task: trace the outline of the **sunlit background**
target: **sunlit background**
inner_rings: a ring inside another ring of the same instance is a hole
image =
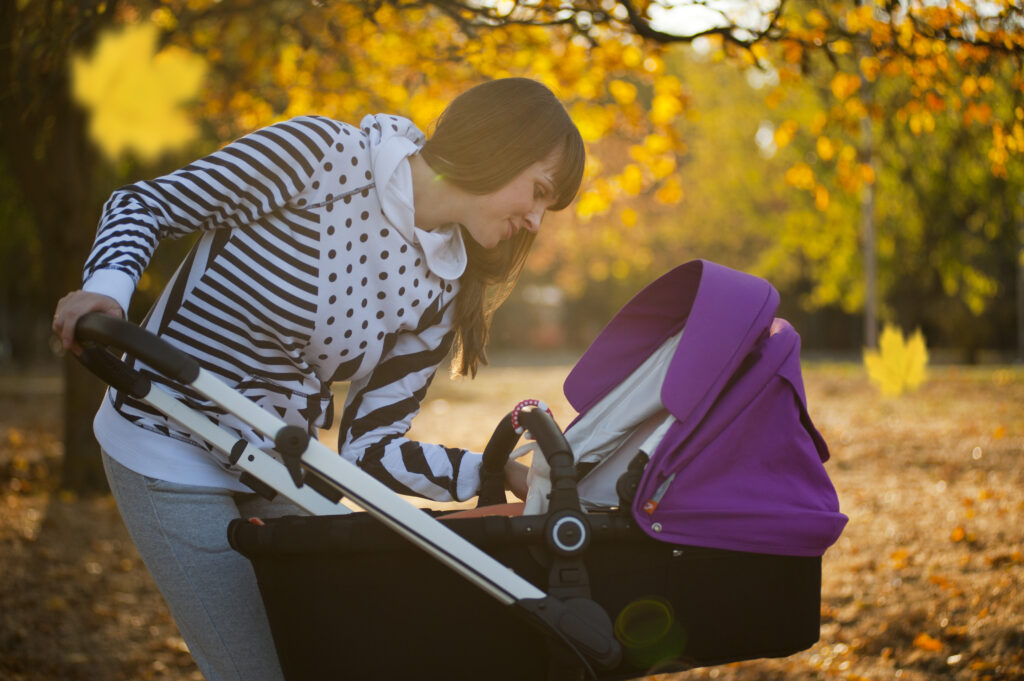
[[[475,382],[438,380],[415,423],[415,437],[479,448],[508,404],[528,396],[546,399],[564,426],[574,415],[559,393],[567,369],[613,314],[640,288],[679,263],[702,257],[764,277],[781,292],[780,312],[801,334],[810,413],[833,451],[828,467],[852,524],[826,556],[821,643],[788,660],[703,670],[678,678],[1010,681],[1024,679],[1021,609],[1024,415],[1024,12],[1021,0],[790,1],[450,0],[355,2],[328,0],[0,0],[0,56],[5,82],[0,110],[0,675],[21,681],[91,678],[195,679],[198,673],[120,525],[98,466],[90,422],[101,386],[56,350],[48,327],[55,301],[79,282],[102,203],[115,187],[172,170],[258,127],[299,114],[316,113],[352,122],[377,111],[408,116],[425,130],[454,95],[482,79],[514,75],[536,78],[556,91],[580,128],[589,150],[586,175],[578,201],[547,218],[520,284],[495,319],[491,366]],[[140,284],[129,316],[139,321],[191,243],[164,243]]]

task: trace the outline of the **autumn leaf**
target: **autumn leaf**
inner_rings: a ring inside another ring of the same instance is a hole
[[[199,131],[181,107],[199,94],[207,64],[200,58],[173,46],[157,52],[158,27],[150,23],[142,23],[104,34],[91,56],[74,56],[71,63],[73,97],[90,111],[89,135],[107,157],[113,160],[126,153],[134,153],[143,161],[154,160],[164,153],[181,147],[194,139]]]
[[[940,652],[943,647],[941,642],[927,634],[922,632],[916,636],[913,643],[914,647],[924,650],[934,652]]]
[[[678,179],[674,177],[667,180],[655,193],[655,199],[663,204],[670,205],[677,203],[683,199],[683,189]]]
[[[816,150],[819,157],[822,161],[828,161],[832,160],[836,153],[836,149],[832,140],[825,136],[821,136],[817,138],[816,146]]]
[[[629,164],[624,170],[619,179],[623,190],[630,195],[637,195],[643,190],[643,176],[640,168],[633,164]]]
[[[907,391],[916,389],[922,385],[926,377],[926,367],[928,360],[928,354],[923,336],[918,329],[910,338],[905,340],[902,332],[894,326],[886,324],[880,337],[878,350],[865,349],[863,356],[870,381],[878,387],[884,396],[897,397]]]
[[[785,182],[791,186],[799,189],[812,190],[816,187],[816,184],[813,171],[809,165],[801,162],[788,169],[785,174]]]
[[[7,433],[7,443],[13,448],[19,448],[24,444],[25,440],[23,433],[18,429],[14,427],[9,427]]]
[[[814,198],[815,206],[819,211],[823,211],[827,210],[830,204],[830,195],[827,189],[822,185],[817,185],[814,189]]]
[[[635,101],[637,93],[637,88],[631,83],[621,80],[613,80],[607,87],[617,102],[623,105],[627,105],[631,104]]]

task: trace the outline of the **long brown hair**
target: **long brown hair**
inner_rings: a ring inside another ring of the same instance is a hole
[[[585,152],[581,136],[565,109],[549,89],[536,81],[524,78],[506,78],[486,82],[469,89],[453,100],[437,120],[433,133],[420,152],[427,164],[444,179],[469,192],[481,195],[497,191],[529,167],[558,151],[558,166],[553,177],[557,197],[550,210],[561,210],[571,202],[578,191],[584,168]],[[493,314],[514,288],[536,234],[524,230],[493,248],[485,249],[464,231],[468,265],[460,280],[460,290],[455,305],[455,351],[452,363],[452,373],[475,376],[479,363],[487,363],[485,349]]]

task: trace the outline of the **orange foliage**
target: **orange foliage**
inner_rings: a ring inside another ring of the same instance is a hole
[[[958,116],[955,123],[965,126],[979,125],[993,130],[988,156],[992,174],[1005,178],[1008,165],[1024,161],[1024,138],[1012,131],[1019,117],[1016,113],[1024,97],[1024,11],[1018,3],[988,4],[955,0],[936,3],[912,2],[900,5],[900,13],[891,14],[877,2],[854,7],[814,2],[779,18],[778,48],[775,53],[780,85],[766,96],[769,107],[776,108],[782,98],[780,89],[809,77],[814,78],[815,58],[826,53],[829,58],[821,85],[839,105],[830,109],[828,126],[849,131],[856,138],[859,120],[867,116],[879,120],[884,113],[872,104],[879,78],[904,79],[908,84],[904,103],[894,114],[915,136],[927,136],[936,130],[937,116]],[[840,188],[854,195],[868,178],[839,167]],[[822,125],[816,125],[806,133],[818,139],[818,158],[821,163],[842,163],[822,147]],[[796,126],[789,122],[777,132],[776,145],[783,147],[797,134]],[[790,183],[812,193],[819,208],[827,207],[816,184],[806,181]]]

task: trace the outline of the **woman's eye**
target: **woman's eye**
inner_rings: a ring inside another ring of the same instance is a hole
[[[534,196],[535,199],[541,199],[545,198],[547,194],[547,189],[542,185],[539,184],[535,185]]]

